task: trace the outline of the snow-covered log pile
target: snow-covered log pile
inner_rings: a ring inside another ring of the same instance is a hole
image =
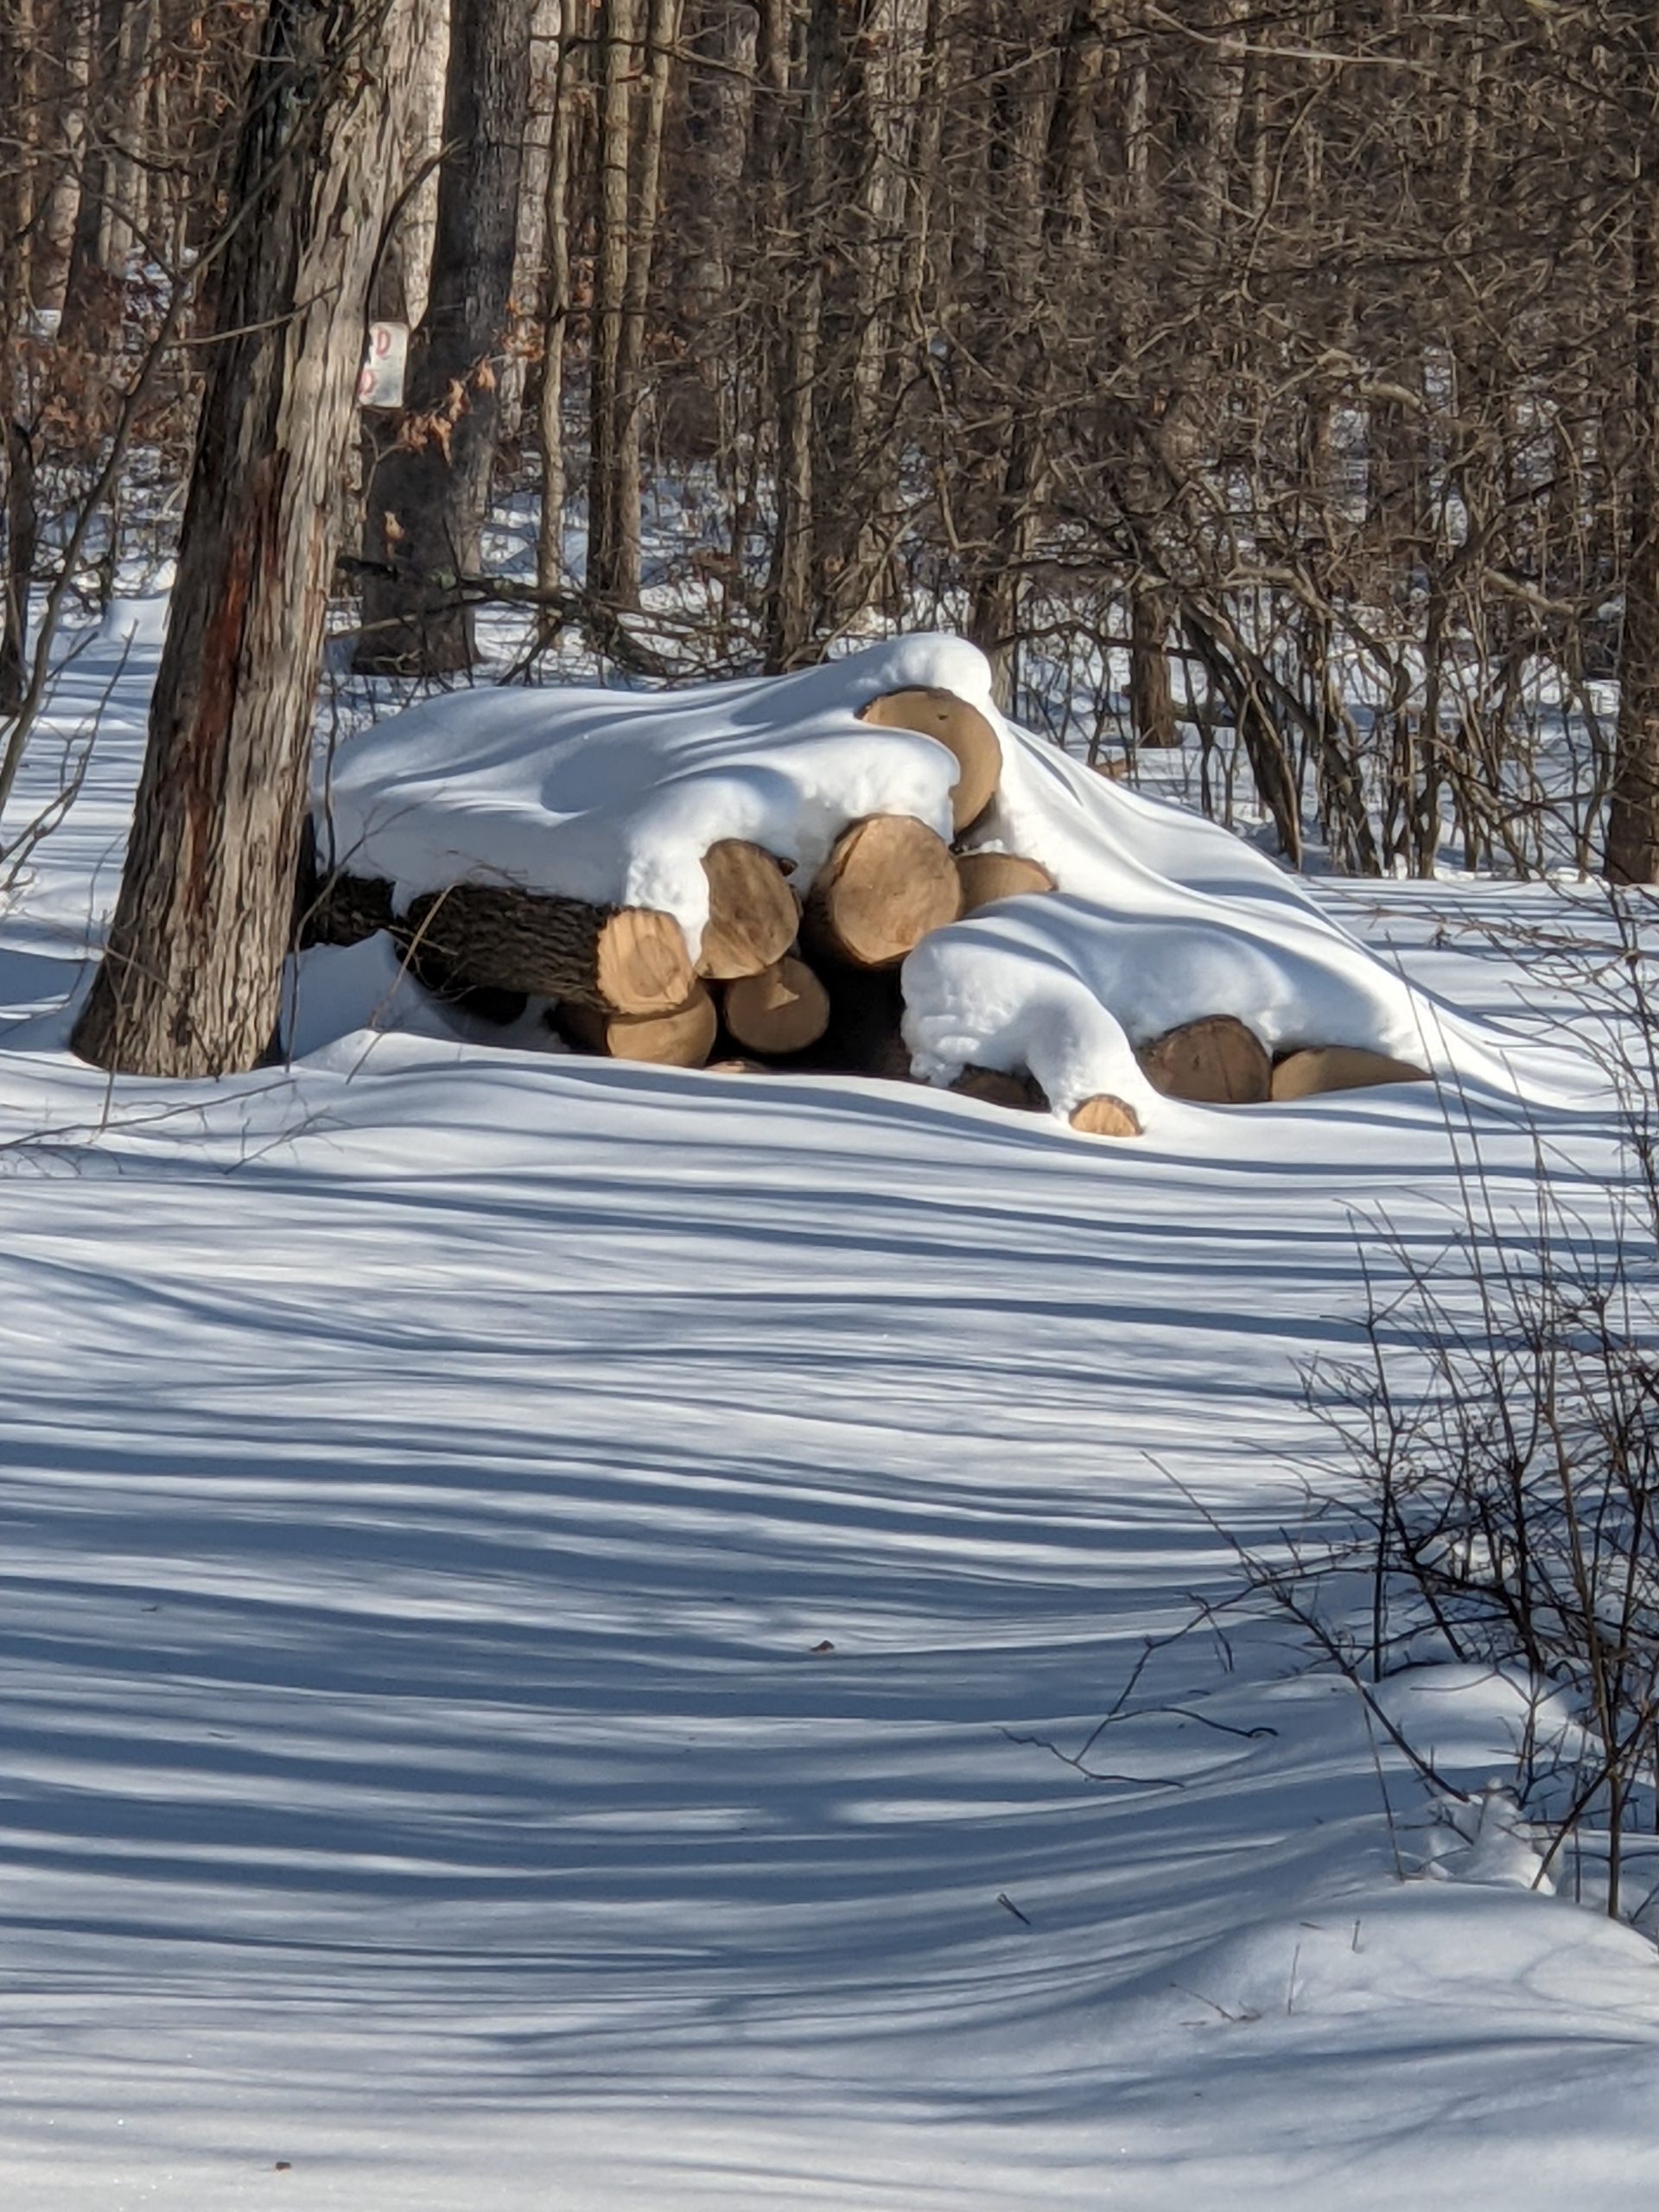
[[[410,968],[438,996],[511,1020],[541,1001],[546,1022],[574,1049],[685,1066],[807,1067],[921,1080],[1010,1108],[1049,1111],[1095,1135],[1133,1136],[1155,1125],[1166,1100],[1238,1106],[1442,1074],[1504,1082],[1501,1041],[1454,1020],[1357,944],[1269,860],[1217,826],[1094,774],[996,712],[983,657],[957,639],[928,635],[894,640],[796,675],[648,695],[586,689],[474,690],[418,705],[351,739],[334,764],[315,838],[326,862],[302,893],[304,942],[341,944],[390,927]]]

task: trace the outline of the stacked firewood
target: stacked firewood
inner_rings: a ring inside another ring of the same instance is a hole
[[[317,870],[308,841],[296,925],[300,944],[347,944],[388,929],[416,982],[439,999],[504,1023],[521,1019],[531,999],[548,1001],[546,1020],[578,1052],[686,1068],[813,1069],[909,1080],[899,968],[927,934],[999,899],[1054,891],[1054,878],[1034,860],[962,845],[995,798],[1002,764],[998,737],[982,714],[947,691],[911,690],[882,696],[861,711],[867,724],[931,736],[957,758],[952,846],[921,821],[902,815],[869,815],[845,830],[810,884],[797,885],[791,865],[750,842],[721,840],[703,855],[709,914],[695,959],[676,918],[649,908],[611,906],[501,885],[462,880],[395,907],[392,886],[383,880]],[[1354,1052],[1293,1054],[1276,1065],[1245,1026],[1223,1014],[1172,1031],[1139,1055],[1152,1085],[1172,1096],[1235,1104],[1421,1076],[1421,1071]],[[1030,1075],[969,1067],[953,1087],[963,1094],[1017,1109],[1048,1111],[1049,1103]],[[1140,1119],[1124,1101],[1104,1095],[1082,1102],[1070,1119],[1091,1135],[1138,1135]]]

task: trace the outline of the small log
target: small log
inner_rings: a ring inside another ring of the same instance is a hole
[[[895,967],[929,931],[958,918],[962,893],[956,862],[944,842],[925,824],[906,816],[869,816],[851,827],[837,842],[813,885],[806,906],[805,933],[832,958],[863,969]]]
[[[620,908],[498,886],[461,883],[413,900],[404,920],[410,938],[469,980],[605,1011],[641,1014],[674,1012],[691,998],[696,978],[680,925],[671,915],[645,908]]]
[[[1244,1024],[1229,1014],[1205,1017],[1179,1026],[1140,1051],[1137,1056],[1148,1081],[1163,1095],[1196,1103],[1242,1104],[1264,1103],[1269,1096],[1272,1071],[1270,1058],[1262,1044]]]
[[[996,792],[1002,766],[1000,743],[992,726],[981,712],[948,691],[936,689],[911,689],[880,696],[859,710],[860,719],[874,726],[911,732],[931,738],[951,752],[958,762],[958,774],[952,798],[953,824],[958,834],[971,825],[984,811]]]
[[[1376,1086],[1433,1080],[1427,1071],[1409,1063],[1363,1048],[1331,1046],[1300,1050],[1287,1054],[1275,1064],[1271,1077],[1271,1098],[1276,1102]]]
[[[805,1050],[823,1039],[830,1021],[830,996],[813,970],[797,957],[785,957],[760,974],[738,979],[728,984],[722,997],[725,1027],[737,1043],[754,1052],[769,1056],[788,1056]]]
[[[1050,1102],[1042,1089],[1028,1073],[1023,1071],[1010,1072],[969,1065],[949,1087],[952,1093],[1014,1110],[1041,1112],[1050,1111]]]
[[[624,1015],[567,1003],[557,1008],[553,1020],[560,1033],[585,1049],[615,1058],[685,1068],[704,1066],[718,1034],[718,1018],[713,997],[700,982],[683,1005],[663,1014]]]
[[[778,860],[760,846],[742,840],[722,840],[709,848],[702,862],[709,885],[709,915],[696,963],[698,975],[712,980],[728,980],[759,975],[781,959],[794,941],[799,926],[799,908]]]
[[[995,852],[977,852],[958,855],[957,865],[962,885],[962,914],[965,916],[995,900],[1018,896],[1054,893],[1057,887],[1054,877],[1039,863],[1025,857]]]
[[[1109,1094],[1098,1094],[1082,1102],[1069,1116],[1071,1128],[1084,1134],[1119,1138],[1140,1136],[1143,1128],[1137,1116],[1124,1102]]]

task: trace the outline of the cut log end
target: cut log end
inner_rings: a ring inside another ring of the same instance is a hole
[[[1272,1068],[1267,1049],[1246,1026],[1231,1015],[1213,1015],[1181,1024],[1141,1050],[1137,1056],[1148,1081],[1162,1094],[1187,1102],[1214,1104],[1261,1103],[1269,1097]]]
[[[1019,896],[1051,893],[1057,888],[1054,877],[1039,862],[1021,856],[994,852],[976,852],[959,855],[957,864],[962,887],[962,913],[965,916],[996,900]]]
[[[709,847],[702,863],[709,888],[709,915],[699,950],[697,973],[711,980],[730,980],[758,975],[780,960],[794,941],[799,924],[798,906],[779,861],[759,845],[730,838]]]
[[[726,1027],[734,1039],[749,1051],[764,1055],[786,1057],[808,1049],[824,1035],[831,1017],[829,995],[813,970],[798,958],[785,957],[760,974],[734,980],[725,989],[723,1005]]]
[[[1125,1102],[1110,1094],[1099,1094],[1080,1102],[1069,1116],[1071,1128],[1080,1133],[1106,1137],[1126,1138],[1138,1137],[1144,1132],[1138,1116]]]
[[[955,860],[944,842],[927,825],[906,816],[874,816],[854,824],[837,842],[814,884],[806,911],[807,933],[835,959],[868,969],[896,966],[930,931],[958,918],[962,889]]]
[[[599,927],[594,962],[594,989],[601,1004],[620,1013],[641,1014],[672,1013],[688,1004],[696,981],[682,929],[671,916],[650,909],[622,908],[612,912]]]
[[[717,1013],[711,995],[699,982],[683,1005],[663,1014],[621,1014],[567,1004],[557,1008],[554,1024],[567,1038],[584,1049],[613,1058],[667,1066],[697,1068],[706,1065],[719,1028]]]
[[[1428,1071],[1411,1063],[1363,1048],[1333,1046],[1302,1049],[1287,1054],[1272,1069],[1271,1096],[1275,1103],[1359,1089],[1433,1080]]]
[[[860,718],[871,725],[925,735],[945,747],[958,761],[958,775],[952,796],[953,825],[958,833],[970,826],[984,811],[995,793],[1001,772],[1001,751],[995,729],[982,713],[949,691],[935,689],[910,689],[879,696],[860,710]]]

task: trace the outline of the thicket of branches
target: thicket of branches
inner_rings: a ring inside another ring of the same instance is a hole
[[[418,324],[410,414],[378,425],[363,546],[368,664],[390,629],[400,665],[454,666],[472,652],[464,606],[505,587],[539,603],[543,642],[570,620],[636,665],[790,666],[874,620],[940,620],[976,638],[1022,715],[1086,747],[1232,732],[1291,858],[1315,834],[1343,866],[1429,868],[1447,832],[1476,864],[1597,859],[1609,792],[1624,806],[1624,874],[1659,852],[1659,485],[1654,216],[1659,195],[1659,11],[1647,0],[426,0],[407,180],[375,301]],[[0,684],[19,692],[19,576],[54,573],[54,516],[92,478],[148,337],[225,220],[229,147],[258,10],[235,0],[0,0],[0,238],[11,612]],[[475,527],[437,495],[438,531],[411,527],[385,486],[457,468],[480,446],[496,486],[545,489],[537,575],[493,579]],[[165,468],[188,430],[209,272],[130,431],[133,454]],[[641,530],[664,486],[678,508],[673,531]],[[444,88],[448,18],[468,79]]]

